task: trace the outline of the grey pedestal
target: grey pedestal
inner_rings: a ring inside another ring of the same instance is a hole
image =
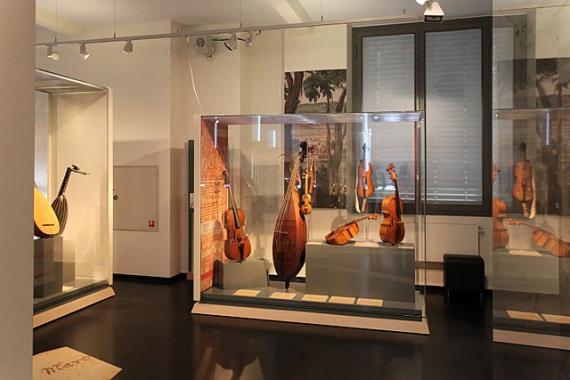
[[[266,261],[263,259],[251,259],[241,262],[229,262],[223,263],[219,261],[215,261],[215,281],[214,285],[219,288],[224,289],[255,288],[264,287],[268,286],[268,277],[266,265]]]
[[[61,292],[63,281],[60,268],[56,265],[54,257],[61,256],[63,242],[61,237],[54,237],[54,238],[34,240],[34,298],[43,298]]]
[[[373,242],[351,242],[343,246],[330,245],[324,242],[311,242],[306,245],[306,293],[368,298],[379,298],[385,300],[401,302],[415,302],[415,249],[413,244],[402,244],[396,247]]]

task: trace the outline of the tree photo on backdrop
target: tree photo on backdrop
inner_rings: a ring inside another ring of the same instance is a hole
[[[310,128],[288,125],[285,129],[286,141],[292,144],[287,146],[287,157],[291,157],[301,141],[305,141],[316,148],[316,187],[314,197],[314,208],[345,208],[347,200],[347,150],[346,143],[347,125],[340,123],[331,124],[317,125]],[[288,114],[295,113],[340,113],[345,112],[345,104],[347,92],[346,83],[346,70],[322,70],[286,72],[284,78],[284,93],[285,101],[284,112]],[[285,171],[289,170],[290,162],[285,161]]]

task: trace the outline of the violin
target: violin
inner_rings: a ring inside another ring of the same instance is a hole
[[[363,220],[377,220],[378,216],[375,214],[367,216],[365,216],[354,220],[348,223],[342,225],[336,228],[325,236],[325,239],[328,244],[337,245],[345,245],[359,233],[360,229],[358,223]]]
[[[507,213],[507,205],[502,199],[494,197],[492,206],[493,224],[493,250],[504,248],[508,245],[509,241],[509,234],[507,230],[504,225],[504,218]],[[500,173],[500,169],[494,164],[493,171],[493,183]]]
[[[228,187],[230,204],[228,209],[225,210],[223,214],[223,219],[224,227],[227,231],[226,238],[224,245],[224,252],[226,257],[232,261],[242,261],[251,255],[251,245],[249,239],[244,230],[246,218],[244,211],[237,207],[228,174],[225,170],[223,174],[226,187]]]
[[[532,236],[533,241],[540,247],[544,249],[548,252],[555,256],[560,257],[570,257],[570,243],[558,238],[544,229],[535,226],[531,224],[511,219],[507,221],[512,225],[521,226],[521,225],[529,227],[533,229]]]
[[[373,195],[374,191],[374,184],[372,180],[373,170],[372,166],[367,158],[367,145],[365,142],[362,147],[363,151],[362,159],[358,162],[357,166],[356,193],[356,209],[359,213],[364,211],[367,203],[367,199]],[[362,203],[360,203],[360,199],[362,199]]]
[[[290,280],[296,276],[303,266],[305,258],[305,247],[307,240],[307,227],[305,216],[301,211],[299,193],[297,189],[297,185],[299,180],[299,172],[304,161],[307,155],[307,142],[301,142],[299,152],[292,169],[287,189],[282,200],[274,230],[272,248],[273,257],[275,269],[279,279],[285,281],[285,288],[288,289]]]
[[[308,151],[308,158],[307,169],[304,176],[305,181],[304,188],[304,193],[301,199],[302,203],[301,207],[301,211],[304,215],[308,215],[312,213],[312,196],[314,192],[314,181],[315,175],[314,156],[315,148],[311,146]]]
[[[400,198],[399,194],[397,178],[397,174],[393,163],[387,164],[387,171],[390,175],[395,187],[395,194],[385,197],[382,202],[382,208],[383,220],[380,229],[380,237],[382,241],[394,245],[398,244],[403,241],[405,234],[404,224],[402,220],[402,216],[403,204]]]
[[[514,166],[514,183],[512,189],[512,196],[521,203],[523,213],[524,217],[530,218],[530,219],[534,218],[534,179],[533,168],[531,163],[526,156],[527,147],[525,143],[521,143],[520,148],[523,155],[523,159],[516,162]],[[527,202],[533,202],[533,209],[529,215]]]

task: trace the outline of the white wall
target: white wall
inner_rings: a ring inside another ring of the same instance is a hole
[[[0,235],[2,243],[0,250],[0,330],[2,334],[0,341],[0,379],[30,379],[32,375],[32,314],[33,250],[32,245],[33,227],[33,205],[34,125],[34,97],[33,84],[34,55],[33,48],[34,38],[35,2],[30,0],[0,1],[0,51],[11,53],[2,55],[0,62],[0,141],[0,171],[2,178],[0,189]]]

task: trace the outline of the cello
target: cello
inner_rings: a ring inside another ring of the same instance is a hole
[[[397,245],[403,241],[405,234],[404,224],[402,220],[402,214],[403,204],[400,198],[399,194],[397,178],[397,174],[393,163],[387,164],[387,171],[390,175],[395,187],[395,194],[385,197],[382,202],[382,208],[383,220],[380,229],[380,237],[383,242],[393,245]]]
[[[374,184],[372,180],[373,170],[372,166],[367,158],[367,145],[365,142],[362,147],[363,151],[362,159],[358,161],[356,172],[357,176],[356,181],[356,203],[355,208],[358,213],[365,211],[368,198],[374,193]],[[362,199],[362,203],[360,203],[360,199]]]
[[[534,176],[532,164],[527,158],[526,154],[527,152],[527,147],[525,143],[521,143],[520,148],[523,155],[523,159],[519,160],[515,163],[513,172],[515,177],[512,192],[513,197],[521,203],[523,214],[525,218],[533,219],[535,215],[535,205],[534,182]],[[532,202],[531,211],[529,215],[527,202]]]
[[[226,239],[224,243],[224,251],[225,255],[229,260],[241,262],[251,255],[251,245],[248,237],[245,233],[244,228],[246,217],[244,211],[237,207],[228,174],[225,170],[223,173],[224,180],[229,192],[229,198],[230,204],[223,214],[223,219],[224,227],[227,232]]]
[[[328,244],[335,245],[345,245],[360,232],[360,229],[358,223],[363,220],[377,220],[378,216],[375,214],[370,215],[359,218],[335,228],[335,229],[325,236],[325,239]]]
[[[307,240],[307,228],[305,216],[301,211],[299,193],[297,189],[297,184],[299,180],[299,172],[304,161],[307,155],[307,142],[301,142],[299,152],[293,166],[286,191],[282,200],[274,230],[272,246],[272,251],[275,269],[279,279],[285,281],[285,288],[288,289],[290,280],[296,276],[303,266],[305,258],[305,247]]]
[[[508,245],[509,241],[509,234],[504,224],[504,218],[507,214],[507,206],[505,202],[501,199],[493,196],[492,212],[493,220],[493,250],[504,248]],[[495,165],[493,167],[493,182],[495,182],[501,170]]]

